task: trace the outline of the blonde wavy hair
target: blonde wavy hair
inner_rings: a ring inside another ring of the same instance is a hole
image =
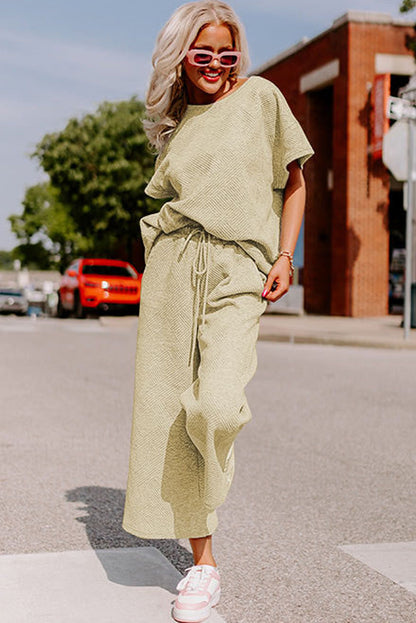
[[[146,116],[142,123],[150,145],[160,153],[181,119],[187,106],[187,96],[182,75],[182,63],[192,43],[197,37],[201,29],[211,23],[228,25],[232,36],[235,49],[241,52],[240,63],[231,69],[229,79],[232,87],[237,81],[238,74],[246,71],[250,63],[248,48],[244,27],[232,8],[227,4],[218,0],[200,0],[181,5],[175,11],[158,35],[152,58],[153,71],[146,95]]]

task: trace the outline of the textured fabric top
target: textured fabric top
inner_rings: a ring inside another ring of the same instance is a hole
[[[144,192],[151,197],[168,199],[159,212],[143,217],[140,221],[146,258],[156,237],[161,230],[167,234],[195,220],[217,238],[236,241],[254,259],[260,271],[267,274],[278,254],[280,222],[285,187],[288,177],[287,165],[297,159],[301,167],[314,152],[301,127],[291,111],[282,93],[271,81],[259,76],[251,76],[232,93],[213,103],[202,105],[188,105],[183,117],[156,160],[154,173]]]

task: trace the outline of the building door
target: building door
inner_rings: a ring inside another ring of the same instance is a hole
[[[305,218],[305,251],[304,286],[305,310],[310,313],[325,314],[330,314],[331,308],[331,239],[332,217],[333,161],[333,86],[329,86],[308,93],[308,136],[315,151],[309,170],[307,194],[307,202]]]
[[[403,184],[397,182],[391,176],[390,181],[389,204],[389,313],[403,313],[404,299],[404,278],[406,235],[406,213],[403,207]]]

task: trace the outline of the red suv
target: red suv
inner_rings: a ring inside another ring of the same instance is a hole
[[[58,292],[59,297],[57,314],[62,318],[72,313],[78,318],[84,318],[88,312],[96,315],[107,312],[120,312],[137,314],[139,310],[141,282],[142,275],[135,270],[132,265],[125,261],[104,259],[90,259],[82,258],[74,261],[64,273]]]

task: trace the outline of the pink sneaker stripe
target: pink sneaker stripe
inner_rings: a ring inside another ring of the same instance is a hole
[[[173,609],[173,618],[182,623],[200,623],[206,620],[209,616],[211,608],[217,605],[219,601],[221,592],[220,585],[220,576],[216,568],[210,565],[195,565],[187,569],[188,573],[178,584],[177,588],[180,591],[175,601]]]

